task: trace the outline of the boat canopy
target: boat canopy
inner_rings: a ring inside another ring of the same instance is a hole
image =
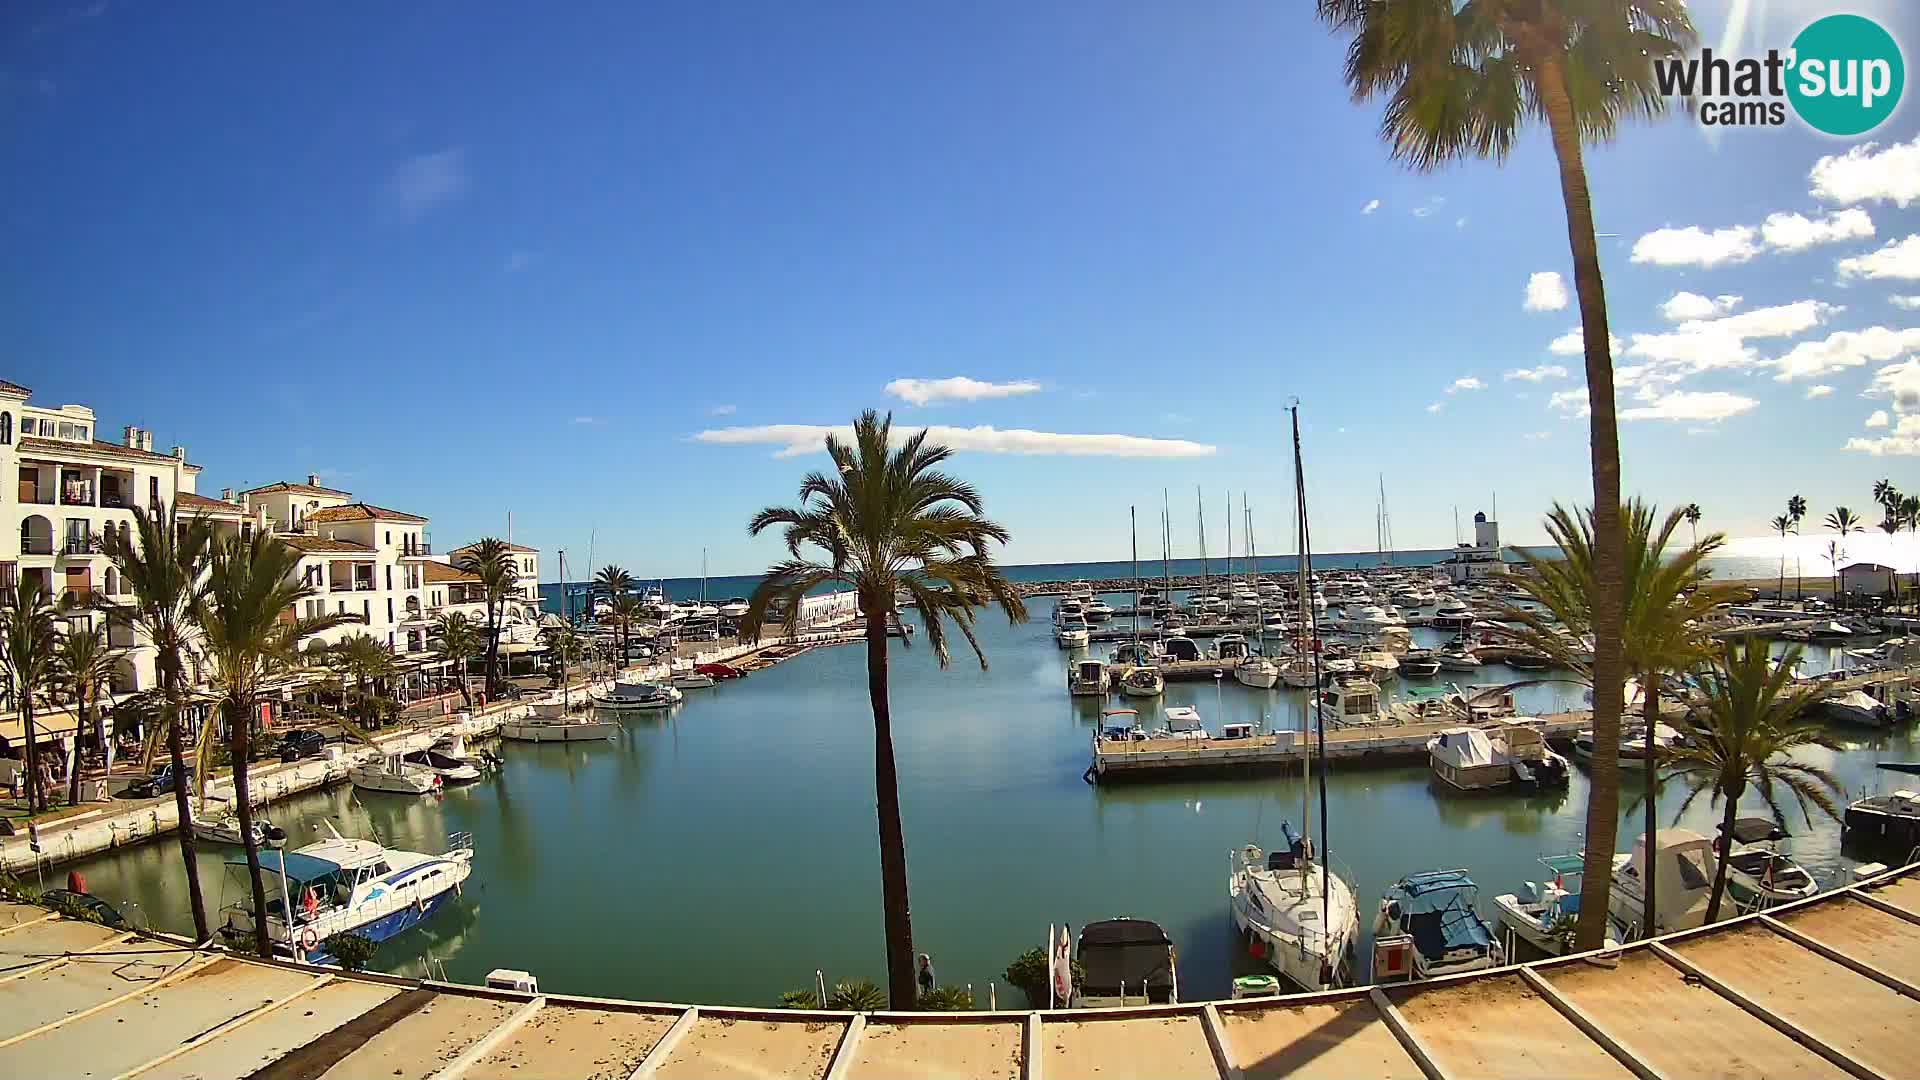
[[[1164,717],[1170,730],[1180,732],[1199,730],[1202,726],[1201,718],[1194,708],[1186,706],[1176,706],[1163,709]]]
[[[1541,857],[1539,861],[1557,876],[1565,877],[1578,875],[1584,872],[1584,857],[1578,854],[1562,854]]]
[[[1165,1000],[1173,987],[1172,944],[1162,927],[1149,920],[1122,918],[1086,924],[1079,936],[1078,958],[1085,970],[1083,993],[1092,996],[1118,996],[1124,986],[1137,993],[1144,987],[1153,998]]]
[[[1455,768],[1469,768],[1495,765],[1493,744],[1484,731],[1476,728],[1457,728],[1441,732],[1433,741],[1433,754]]]
[[[1475,885],[1463,870],[1414,874],[1398,884],[1390,895],[1399,907],[1401,926],[1413,937],[1415,946],[1424,956],[1437,957],[1454,950],[1469,949],[1483,952],[1490,949],[1491,939],[1487,929],[1474,910]]]
[[[1733,825],[1732,836],[1736,843],[1748,844],[1785,839],[1789,834],[1770,818],[1742,817],[1736,819]]]
[[[262,870],[278,874],[284,874],[293,885],[302,885],[326,879],[342,870],[341,865],[331,861],[295,852],[285,852],[273,850],[258,851],[259,862]],[[243,853],[228,858],[225,863],[229,866],[244,866],[248,863]]]

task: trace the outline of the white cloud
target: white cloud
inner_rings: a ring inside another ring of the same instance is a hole
[[[1679,291],[1660,306],[1661,315],[1670,322],[1684,322],[1715,318],[1729,313],[1742,302],[1742,296],[1724,294],[1711,298],[1687,291]]]
[[[1570,373],[1566,367],[1558,364],[1544,364],[1528,369],[1515,369],[1504,373],[1503,380],[1522,380],[1530,382],[1540,382],[1550,378],[1565,378]]]
[[[1435,401],[1426,406],[1426,411],[1430,413],[1436,414],[1440,412],[1444,409],[1444,402],[1440,401]]]
[[[1833,386],[1825,384],[1817,384],[1809,387],[1805,393],[1806,399],[1811,400],[1829,396],[1836,390]]]
[[[732,415],[737,412],[737,405],[731,404],[720,404],[709,409],[709,414],[715,416],[727,416]]]
[[[1920,295],[1892,295],[1888,297],[1890,303],[1897,307],[1908,310],[1920,309]]]
[[[1891,398],[1896,413],[1920,412],[1920,355],[1903,361],[1880,368],[1866,394]]]
[[[1863,424],[1867,429],[1887,428],[1890,423],[1890,416],[1887,410],[1879,409],[1870,414]]]
[[[1417,218],[1427,218],[1447,202],[1444,196],[1433,196],[1424,204],[1411,209],[1411,214]]]
[[[1524,433],[1523,438],[1532,441],[1539,441],[1547,439],[1551,437],[1551,432],[1547,430],[1540,430],[1538,431]]]
[[[1875,438],[1854,437],[1849,439],[1844,446],[1846,450],[1864,452],[1874,456],[1920,456],[1920,414],[1902,416],[1887,435]],[[1884,427],[1886,424],[1874,425],[1870,418],[1868,427]],[[1884,417],[1884,413],[1875,413],[1880,417]]]
[[[1532,311],[1551,311],[1565,309],[1569,302],[1569,294],[1563,278],[1558,272],[1534,272],[1526,283],[1523,310]]]
[[[1761,226],[1762,238],[1768,246],[1782,251],[1795,252],[1805,250],[1816,245],[1875,236],[1875,227],[1869,215],[1863,210],[1851,208],[1829,214],[1824,220],[1813,220],[1796,213],[1775,213],[1768,216]]]
[[[1675,391],[1652,399],[1649,404],[1623,410],[1619,415],[1621,420],[1658,420],[1713,423],[1748,412],[1759,404],[1755,399],[1720,391],[1701,392]]]
[[[909,378],[896,379],[886,384],[883,392],[918,406],[950,401],[973,401],[1011,397],[1034,393],[1041,390],[1040,383],[1029,381],[995,383],[959,376],[933,380]]]
[[[1897,355],[1920,347],[1920,327],[1897,330],[1878,326],[1859,331],[1839,331],[1822,340],[1801,342],[1776,362],[1779,372],[1775,377],[1777,381],[1790,381],[1797,378],[1809,378],[1891,359]]]
[[[1844,205],[1873,201],[1891,202],[1903,209],[1920,199],[1920,136],[1912,141],[1888,145],[1883,150],[1877,143],[1867,143],[1849,149],[1845,154],[1824,156],[1817,160],[1810,171],[1811,193],[1817,198]]]
[[[1679,330],[1683,332],[1693,329],[1709,328],[1741,339],[1795,336],[1823,323],[1841,308],[1817,300],[1803,300],[1787,304],[1755,309],[1709,321],[1682,325]]]
[[[1468,225],[1470,219],[1466,216],[1457,217],[1455,224],[1456,228],[1463,229]]]
[[[1875,251],[1865,255],[1840,259],[1835,265],[1842,281],[1858,276],[1873,279],[1920,280],[1920,234],[1915,234],[1898,241],[1891,240]]]
[[[1582,326],[1575,326],[1567,332],[1549,343],[1548,351],[1554,355],[1567,356],[1579,356],[1584,355],[1585,350]],[[1618,336],[1609,334],[1610,353],[1616,355],[1621,351],[1622,343]]]
[[[583,415],[573,417],[571,422],[577,425],[593,425],[599,422],[596,417]]]
[[[990,426],[960,427],[933,425],[927,428],[930,441],[964,451],[1000,454],[1122,457],[1127,458],[1186,458],[1210,456],[1217,452],[1217,446],[1189,441],[1116,434],[1055,433],[1022,429],[998,429]],[[702,430],[693,436],[694,441],[719,445],[777,445],[776,458],[790,458],[824,451],[824,441],[829,432],[850,440],[851,428],[847,426],[784,424]],[[914,429],[900,428],[902,434]]]
[[[1377,211],[1381,206],[1381,200],[1376,198],[1368,201],[1362,208],[1361,213],[1364,215],[1370,215]]]
[[[1571,417],[1585,417],[1591,414],[1588,391],[1584,385],[1573,389],[1555,392],[1549,399],[1549,408]]]
[[[1664,333],[1636,333],[1625,354],[1648,362],[1644,378],[1652,381],[1675,382],[1706,371],[1760,367],[1764,362],[1749,340],[1794,336],[1820,325],[1841,309],[1817,300],[1807,300],[1755,309],[1715,319],[1692,320]]]
[[[408,159],[395,168],[381,188],[380,197],[382,213],[390,219],[402,222],[412,222],[434,209],[458,198],[466,189],[468,181],[463,148],[451,148],[439,152],[417,155]]]
[[[1635,242],[1631,255],[1631,262],[1670,266],[1693,266],[1708,268],[1748,261],[1760,252],[1755,229],[1749,226],[1734,226],[1709,232],[1697,226],[1682,228],[1663,228],[1643,235]]]
[[[1477,391],[1485,388],[1485,382],[1474,376],[1465,376],[1455,380],[1446,388],[1446,393],[1451,394],[1460,391]]]

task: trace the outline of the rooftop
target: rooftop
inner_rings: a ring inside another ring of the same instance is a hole
[[[1300,995],[1113,1010],[871,1013],[680,1005],[507,991],[254,960],[193,948],[178,939],[123,933],[21,904],[0,904],[0,960],[12,974],[0,987],[0,1038],[12,1075],[90,1075],[483,1077],[585,1075],[617,1076],[998,1077],[1154,1076],[1264,1080],[1336,1078],[1810,1076],[1893,1077],[1912,1070],[1911,1032],[1920,1020],[1920,879],[1910,867],[1820,897],[1620,949],[1429,981]]]
[[[540,549],[508,542],[503,544],[506,550],[514,552],[537,554]],[[453,549],[450,553],[455,555],[469,550],[477,546],[477,541]]]
[[[243,517],[247,515],[245,508],[220,500],[188,492],[181,492],[176,495],[176,506],[184,513]]]
[[[245,490],[241,493],[247,495],[276,493],[280,492],[323,495],[346,498],[351,498],[350,492],[325,487],[314,484],[300,484],[283,482]]]
[[[338,506],[322,508],[308,514],[306,520],[312,523],[332,523],[371,520],[391,520],[425,524],[429,519],[422,517],[360,502]]]
[[[480,583],[480,578],[476,575],[461,570],[449,564],[431,560],[424,563],[425,569],[425,582],[430,583],[448,583],[452,582],[471,583]]]
[[[0,379],[0,393],[24,398],[30,396],[31,392],[28,388]]]
[[[292,533],[279,535],[281,539],[296,550],[309,553],[341,553],[374,554],[374,549],[370,546],[352,541],[340,540],[308,534]]]
[[[77,442],[54,438],[44,438],[36,436],[21,436],[18,441],[19,451],[24,454],[30,452],[53,453],[74,453],[91,454],[127,460],[174,463],[179,460],[167,454],[136,449],[117,443],[94,440],[90,442]],[[186,468],[197,472],[201,467],[184,462]]]

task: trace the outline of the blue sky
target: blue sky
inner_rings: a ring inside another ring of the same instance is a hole
[[[647,5],[267,5],[99,1],[6,7],[0,42],[0,376],[33,387],[37,404],[90,403],[108,433],[135,422],[190,448],[207,492],[317,473],[371,501],[430,515],[442,545],[514,525],[517,540],[618,561],[644,574],[696,572],[705,545],[716,573],[753,570],[773,552],[743,533],[752,510],[786,500],[816,456],[777,456],[794,437],[768,426],[845,424],[861,407],[893,407],[898,422],[975,429],[962,444],[1046,453],[964,452],[954,463],[1016,534],[1009,562],[1125,556],[1127,505],[1141,504],[1147,547],[1162,488],[1174,489],[1177,549],[1192,553],[1194,486],[1207,490],[1217,553],[1225,491],[1249,492],[1267,551],[1280,549],[1291,500],[1285,404],[1303,401],[1317,547],[1370,550],[1382,473],[1399,546],[1439,546],[1497,495],[1510,540],[1536,540],[1543,508],[1591,492],[1578,401],[1580,359],[1550,348],[1579,321],[1538,273],[1570,276],[1563,213],[1545,134],[1530,131],[1505,167],[1474,162],[1422,176],[1395,165],[1377,136],[1378,103],[1352,104],[1338,74],[1343,47],[1297,4]],[[1663,504],[1698,501],[1712,526],[1759,533],[1791,492],[1862,509],[1878,476],[1920,488],[1920,311],[1893,301],[1920,295],[1920,114],[1910,101],[1867,139],[1831,140],[1799,125],[1707,135],[1686,116],[1634,127],[1588,156],[1622,380],[1626,486]],[[1746,46],[1784,45],[1825,4],[1776,1],[1744,24]],[[1892,0],[1854,3],[1913,46],[1920,17]],[[998,396],[934,400],[898,379],[992,383]],[[1726,33],[1728,5],[1693,5],[1707,43]]]

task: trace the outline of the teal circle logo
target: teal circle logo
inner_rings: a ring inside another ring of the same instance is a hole
[[[1905,85],[1902,54],[1892,36],[1876,22],[1858,15],[1844,14],[1823,17],[1805,27],[1793,42],[1793,60],[1787,88],[1789,100],[1801,119],[1817,130],[1834,136],[1855,136],[1872,130],[1893,114]]]

